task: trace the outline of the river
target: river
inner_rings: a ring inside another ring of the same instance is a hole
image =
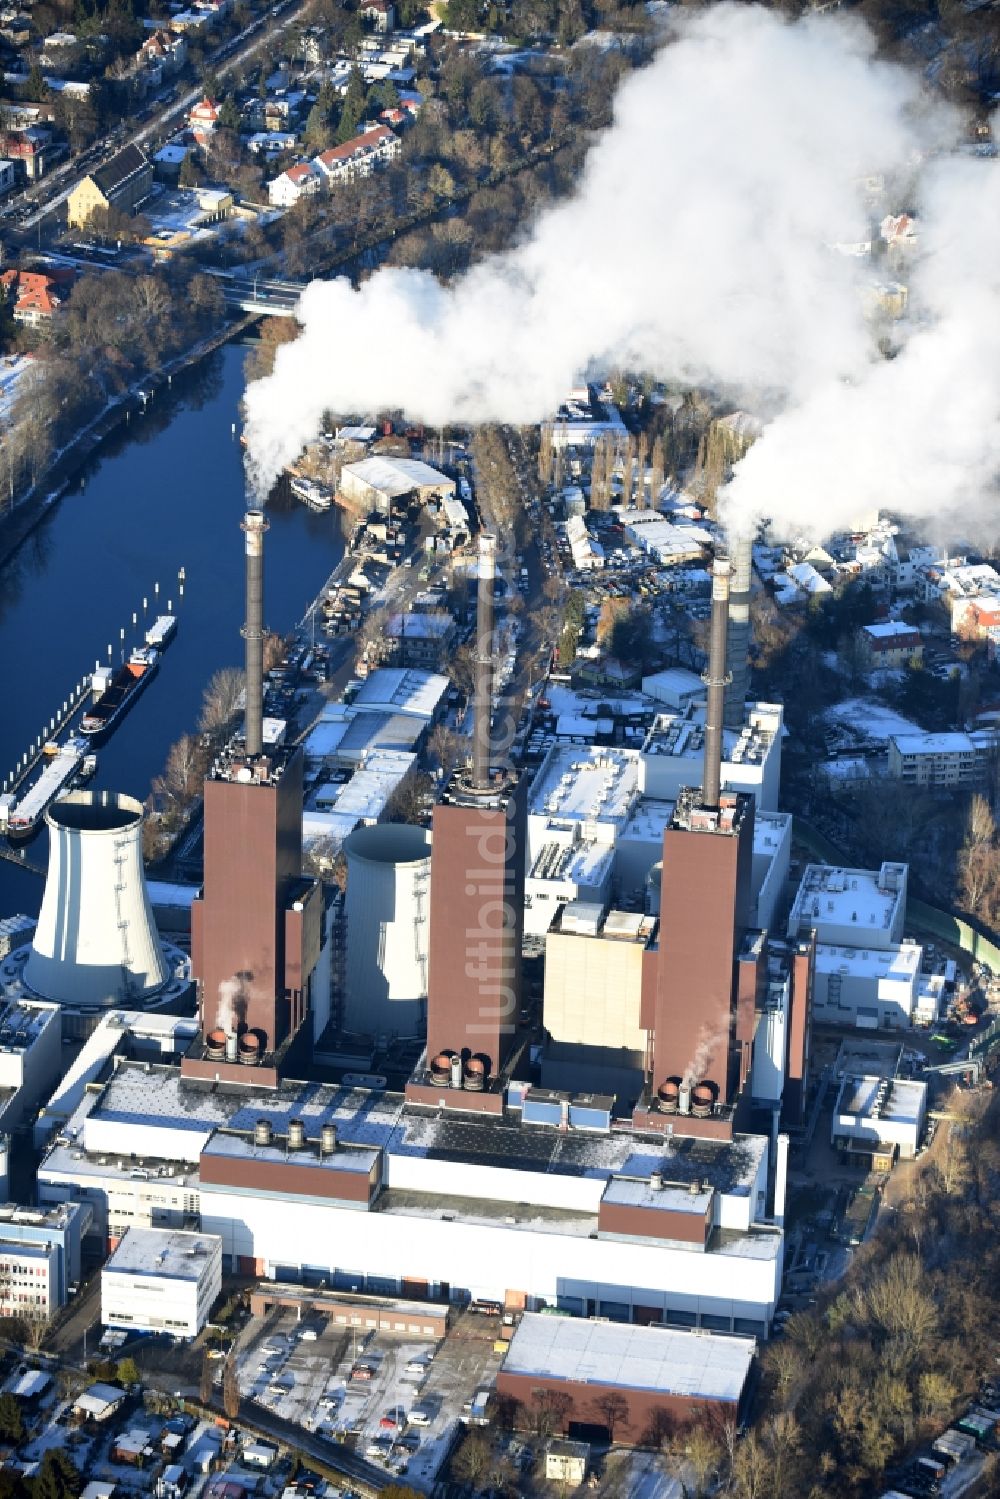
[[[171,600],[180,623],[156,677],[98,752],[99,766],[93,785],[145,797],[173,741],[197,722],[204,686],[217,668],[242,661],[243,545],[238,523],[246,505],[241,445],[233,432],[244,387],[245,346],[227,345],[157,394],[152,408],[109,441],[83,472],[79,481],[0,571],[0,762],[6,775],[84,674],[108,659],[108,644],[119,661],[123,626],[128,647],[141,635],[144,596],[150,619]],[[296,502],[286,509],[271,508],[265,567],[265,619],[270,629],[292,629],[343,553],[337,512],[319,516]],[[0,915],[38,911],[42,880],[0,859]],[[29,858],[44,865],[47,839],[44,830],[28,847]],[[184,598],[179,597],[178,572],[185,568]]]

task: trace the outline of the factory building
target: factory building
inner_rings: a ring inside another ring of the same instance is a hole
[[[742,709],[739,729],[723,728],[721,783],[724,790],[751,794],[759,811],[777,811],[780,786],[783,711],[780,704],[749,703]],[[675,714],[658,714],[642,747],[643,775],[642,788],[646,797],[675,800],[682,787],[698,781],[705,740],[705,707],[703,703],[689,703]]]
[[[890,1165],[897,1159],[912,1159],[917,1153],[926,1120],[928,1087],[920,1080],[901,1079],[868,1072],[846,1078],[841,1082],[832,1117],[831,1145],[858,1163],[859,1156],[871,1167],[873,1157],[887,1157]]]
[[[602,1322],[579,1322],[528,1314],[520,1320],[497,1377],[497,1394],[517,1402],[520,1422],[528,1423],[537,1389],[566,1397],[559,1430],[583,1427],[603,1429],[609,1440],[657,1446],[664,1431],[712,1413],[720,1420],[735,1423],[740,1417],[756,1347],[753,1339],[730,1337],[706,1338],[691,1332],[647,1326],[624,1327]]]
[[[636,1101],[642,1088],[647,1036],[642,1021],[643,957],[656,930],[656,920],[645,916],[577,902],[562,906],[546,936],[543,1021],[547,1042],[542,1067],[542,1083],[549,1088],[578,1087],[612,1092],[620,1101]]]
[[[243,740],[235,739],[220,753],[206,778],[204,792],[204,888],[192,908],[192,961],[198,987],[200,1033],[184,1062],[189,1075],[213,1081],[240,1077],[242,1067],[265,1067],[268,1080],[275,1083],[284,1048],[302,1027],[310,1007],[310,985],[322,946],[324,903],[321,885],[302,877],[302,757],[299,749],[281,746],[265,751],[263,737],[263,551],[267,521],[261,511],[249,511],[243,521],[246,544],[247,621],[243,632],[246,645],[246,720]]]
[[[11,1133],[42,1102],[57,1079],[62,1068],[61,1015],[59,1007],[29,999],[0,999],[0,1131]]]
[[[907,865],[885,862],[877,872],[812,864],[806,866],[788,917],[787,932],[792,940],[814,931],[816,936],[814,1006],[817,1021],[877,1030],[909,1026],[923,1005],[922,947],[903,938],[906,907]]]
[[[345,499],[366,507],[368,511],[389,517],[394,510],[414,499],[425,504],[431,499],[445,497],[454,498],[456,482],[421,461],[393,457],[377,456],[343,466],[340,477],[340,490]]]
[[[781,907],[790,832],[761,796],[723,786],[728,564],[715,564],[707,703],[700,731],[701,777],[660,798],[643,786],[650,762],[683,761],[685,756],[571,746],[548,757],[527,802],[525,782],[505,764],[492,738],[495,539],[480,537],[474,730],[470,763],[453,773],[434,812],[430,847],[422,829],[371,826],[352,834],[346,912],[346,976],[338,1022],[410,1039],[426,1021],[426,1044],[403,1091],[294,1081],[331,985],[327,913],[319,890],[299,875],[303,765],[297,748],[264,749],[260,719],[263,516],[247,515],[247,714],[245,736],[226,749],[206,782],[205,888],[193,907],[192,945],[199,990],[198,1033],[180,1063],[139,1055],[106,1037],[51,1105],[58,1123],[37,1176],[40,1203],[86,1202],[93,1214],[91,1240],[113,1250],[128,1230],[185,1230],[219,1239],[222,1270],[417,1300],[496,1300],[514,1309],[766,1337],[782,1285],[784,1178],[779,1120],[799,1121],[806,1092],[814,937],[804,913],[784,944],[768,943],[754,920]],[[549,1054],[533,1058],[518,1026],[526,879],[577,892],[557,917],[557,901],[538,925],[549,944],[544,1004]],[[748,760],[760,791],[780,751],[780,710],[748,728],[761,742]],[[592,886],[538,865],[548,849],[592,857]],[[647,862],[661,864],[658,910],[644,914]],[[617,910],[610,899],[617,879],[639,893],[638,911]],[[361,711],[395,711],[399,693],[375,687]],[[656,1393],[668,1402],[682,1393],[665,1378]],[[770,1117],[753,1130],[753,1103]],[[681,1370],[693,1343],[672,1354]]]
[[[167,1229],[130,1227],[101,1271],[101,1320],[107,1327],[132,1332],[165,1332],[176,1338],[193,1338],[202,1330],[222,1289],[222,1244],[218,1236]]]
[[[908,869],[904,863],[884,862],[877,872],[816,864],[806,866],[788,918],[787,935],[794,939],[814,929],[819,943],[856,948],[887,949],[898,945],[903,940]]]
[[[816,1019],[829,1024],[850,1025],[869,1030],[900,1029],[911,1026],[919,1001],[923,949],[911,941],[887,948],[841,947],[819,942],[816,949],[814,1008]]]
[[[561,1098],[510,1087],[505,1112],[486,1121],[473,1113],[415,1107],[398,1095],[283,1081],[275,1088],[205,1090],[172,1067],[122,1061],[102,1087],[89,1090],[42,1162],[37,1187],[43,1205],[81,1199],[93,1207],[95,1239],[112,1247],[129,1227],[190,1227],[221,1237],[224,1269],[281,1280],[325,1281],[337,1288],[444,1300],[489,1299],[532,1310],[550,1306],[576,1314],[647,1320],[764,1335],[780,1293],[783,1238],[768,1212],[768,1137],[738,1134],[733,1141],[645,1136],[610,1129],[610,1100]],[[642,1192],[657,1196],[641,1234],[621,1216],[622,1201]]]

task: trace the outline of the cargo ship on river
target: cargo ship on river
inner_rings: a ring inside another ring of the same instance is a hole
[[[45,745],[43,753],[46,763],[39,777],[14,804],[0,808],[0,821],[11,842],[21,842],[30,838],[40,824],[45,812],[55,799],[71,786],[89,778],[96,768],[96,755],[86,752],[86,742],[74,736],[61,746],[52,742]]]
[[[159,666],[160,653],[147,645],[133,651],[128,661],[118,669],[91,708],[83,713],[79,731],[90,738],[98,738],[111,730],[154,676]]]

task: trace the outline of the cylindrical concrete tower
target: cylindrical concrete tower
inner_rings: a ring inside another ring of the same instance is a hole
[[[346,919],[346,991],[343,1024],[349,1034],[423,1036],[426,1023],[427,973],[430,902],[430,841],[426,830],[412,825],[386,823],[356,829],[344,843],[347,864]]]
[[[739,731],[743,727],[746,701],[750,688],[750,672],[749,655],[751,639],[750,604],[752,581],[752,535],[748,532],[729,536],[729,550],[732,568],[727,635],[727,664],[730,680],[725,690],[725,727]]]
[[[39,918],[23,976],[25,984],[40,997],[62,1004],[89,1009],[116,1006],[142,1007],[169,982],[170,972],[153,919],[144,877],[141,838],[143,808],[136,799],[111,792],[75,792],[55,802],[45,815],[49,830],[49,864]]]

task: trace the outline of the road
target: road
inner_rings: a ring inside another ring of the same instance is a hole
[[[45,220],[57,212],[82,176],[96,170],[129,143],[142,146],[148,143],[156,150],[180,125],[191,107],[203,97],[204,89],[196,85],[178,99],[165,102],[161,110],[144,123],[126,123],[116,129],[108,140],[79,153],[48,174],[32,199],[39,204],[39,209],[8,234],[13,244],[26,245],[29,238],[40,230]],[[221,45],[206,61],[221,81],[244,67],[273,37],[297,21],[307,9],[307,0],[279,0],[238,35]]]

